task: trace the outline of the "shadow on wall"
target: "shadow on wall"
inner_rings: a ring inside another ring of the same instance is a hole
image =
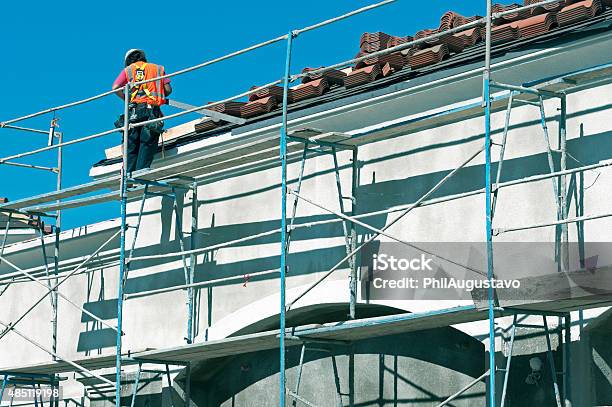
[[[450,171],[440,171],[404,179],[361,185],[357,192],[359,213],[387,209],[393,206],[413,203]],[[214,253],[207,253],[203,260],[197,265],[195,282],[202,282],[229,277],[237,277],[234,280],[214,285],[243,284],[247,279],[252,282],[277,278],[274,273],[256,277],[245,277],[260,272],[278,269],[278,257],[276,253],[255,259],[219,264],[215,262]],[[612,158],[612,132],[606,132],[568,141],[568,150],[573,158],[568,158],[568,167],[572,168],[595,163]],[[319,248],[304,252],[291,253],[288,260],[290,276],[302,275],[327,271],[345,255],[345,246]],[[280,222],[275,219],[244,224],[215,226],[200,229],[200,245],[211,245],[277,229]],[[173,265],[162,272],[129,278],[126,285],[126,294],[175,286],[184,284],[184,270]],[[439,189],[431,198],[437,198],[481,189],[484,184],[484,165],[473,165],[460,170],[453,179]],[[547,154],[541,153],[530,156],[505,160],[501,181],[508,181],[548,172]],[[343,236],[341,223],[332,223],[317,227],[296,229],[291,237],[294,242],[306,241]],[[162,243],[137,249],[135,256],[156,254],[180,250],[179,239],[171,234],[171,222],[165,222],[161,232]],[[109,342],[104,331],[92,331],[83,336],[83,342],[79,341],[78,349],[97,349]],[[231,247],[253,246],[279,242],[278,233],[237,244]],[[297,218],[296,224],[332,219],[333,215],[317,215]],[[387,223],[388,214],[383,214],[365,220],[374,227],[381,228]],[[131,269],[140,269],[159,264],[160,259],[132,262]],[[162,210],[166,216],[172,213],[171,200],[164,200]],[[534,143],[543,143],[539,134],[534,136]],[[363,236],[368,231],[358,226],[358,233]],[[190,247],[188,237],[184,241],[186,249]],[[94,302],[87,305],[94,307],[103,305]],[[559,168],[558,157],[555,157],[555,166]],[[179,257],[166,260],[177,261]],[[183,206],[180,199],[179,207]],[[100,343],[96,344],[97,336]]]
[[[400,180],[396,180],[359,186],[357,195],[359,213],[363,213],[390,208],[390,207],[414,202],[450,171],[441,171]],[[242,276],[268,270],[272,270],[278,267],[278,257],[275,255],[251,260],[220,264],[210,260],[198,265],[197,282],[233,276]],[[568,168],[591,164],[612,158],[612,131],[579,139],[569,140],[568,149],[573,158],[568,158]],[[343,245],[328,248],[290,254],[289,262],[291,274],[296,275],[326,271],[345,255]],[[279,226],[278,219],[237,225],[227,225],[201,229],[201,235],[206,236],[202,243],[208,246],[272,230]],[[465,168],[459,171],[453,180],[441,187],[431,198],[437,198],[482,189],[485,166],[477,165]],[[547,155],[542,153],[505,161],[501,181],[509,181],[548,172]],[[176,268],[143,277],[130,278],[126,287],[126,292],[131,293],[183,284],[185,275],[182,270]],[[293,241],[308,241],[325,238],[339,237],[343,235],[342,228],[339,222],[316,227],[296,229],[291,237]],[[136,255],[146,255],[159,253],[163,251],[179,251],[178,240],[169,240],[164,242],[164,247],[157,245],[137,249]],[[275,234],[235,245],[231,247],[254,246],[278,242],[279,236]],[[296,224],[332,219],[333,215],[317,215],[296,218]],[[380,228],[386,224],[388,215],[384,214],[366,219],[372,226]],[[133,269],[144,268],[154,265],[158,260],[134,262]],[[358,227],[358,233],[363,234],[369,232],[362,227]],[[273,274],[259,279],[274,279]],[[558,157],[555,156],[558,169]],[[496,164],[492,171],[496,171]]]
[[[612,342],[612,316],[608,316],[605,321],[598,325],[589,335],[591,348],[590,351],[592,376],[593,380],[591,389],[585,389],[585,391],[592,390],[593,405],[603,406],[612,405],[612,348],[610,345]]]
[[[432,330],[388,336],[359,341],[348,345],[307,345],[299,391],[299,395],[315,405],[395,406],[400,405],[435,405],[484,372],[484,347],[480,342],[452,328],[442,328]],[[279,356],[278,351],[263,351],[210,362],[198,366],[192,375],[192,398],[199,407],[234,406],[248,407],[278,405],[278,372]],[[294,346],[287,349],[287,388],[294,391],[299,368],[301,346]],[[452,405],[459,406],[481,406],[485,404],[485,385],[482,381],[463,395]]]
[[[534,353],[526,355],[514,355],[512,358],[505,405],[510,407],[515,406],[556,406],[555,395],[551,372],[549,366],[546,352]],[[557,350],[552,352],[556,368],[559,373],[562,369],[563,363],[563,356],[562,351]],[[539,359],[542,364],[542,369],[539,375],[533,376],[529,361],[535,358]],[[563,387],[563,377],[557,374],[557,382],[561,393]],[[497,378],[500,385],[503,380],[503,372],[499,372]],[[498,353],[498,360],[504,360],[504,354]],[[501,399],[501,387],[496,393],[499,399]]]

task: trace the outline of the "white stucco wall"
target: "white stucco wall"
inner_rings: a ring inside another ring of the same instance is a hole
[[[477,118],[372,143],[359,147],[358,213],[363,213],[412,202],[483,145],[483,118]],[[239,276],[237,281],[200,291],[197,311],[198,321],[197,340],[222,338],[278,312],[279,281],[273,274],[244,283],[242,276],[277,268],[280,246],[278,235],[198,255],[197,280]],[[270,230],[279,227],[280,205],[280,168],[275,167],[201,184],[198,189],[199,206],[197,248]],[[395,236],[412,242],[478,242],[484,239],[484,194],[417,209],[387,231]],[[183,345],[186,326],[185,291],[177,291],[127,301],[124,308],[124,351]],[[568,149],[583,165],[612,158],[609,140],[612,84],[568,96]],[[344,243],[339,222],[322,227],[297,230],[293,235],[286,294],[289,301],[328,270],[344,253]],[[530,105],[513,109],[505,164],[511,178],[546,172],[543,141],[537,109]],[[550,179],[501,190],[494,227],[501,227],[553,221],[557,217]],[[344,113],[341,120],[332,115],[312,119],[312,124],[339,125],[328,130],[357,131],[365,126],[429,110],[419,105],[419,94],[362,105]],[[135,256],[175,251],[179,250],[174,219],[169,200],[156,197],[147,200],[136,247]],[[117,268],[112,266],[100,271],[76,276],[62,286],[61,291],[79,304],[117,299]],[[134,263],[128,278],[128,293],[182,284],[183,272],[180,257],[166,260]],[[307,160],[301,193],[325,206],[339,210],[331,156],[325,155]],[[60,299],[58,351],[63,357],[84,357],[88,333],[80,312]],[[585,173],[584,214],[609,213],[608,197],[612,194],[612,174],[608,168]],[[46,291],[38,285],[21,283],[8,289],[0,298],[0,321],[11,321]],[[0,367],[46,361],[49,356],[9,332],[0,349]],[[348,270],[344,267],[296,306],[348,301]],[[84,256],[117,229],[116,221],[85,232],[88,239],[66,233],[64,258]],[[17,328],[46,346],[50,346],[50,304],[46,299]],[[483,153],[474,160],[445,193],[461,193],[484,186]],[[8,246],[7,257],[24,269],[41,263],[35,242]],[[500,235],[496,241],[553,242],[554,228],[549,227]],[[612,237],[612,217],[585,223],[585,241],[609,242]],[[431,310],[465,303],[457,301],[419,303],[396,301],[380,303],[409,311]],[[517,84],[538,75],[551,61],[543,59],[533,72],[524,66],[521,75],[508,66],[499,75]],[[461,86],[469,93],[444,94],[448,103],[479,95],[476,76],[465,79]],[[297,221],[320,220],[324,212],[305,202],[298,206]],[[341,182],[346,195],[350,189],[350,152],[340,152]],[[182,216],[187,248],[189,227],[191,193],[186,194]],[[215,143],[215,138],[178,148],[186,155],[199,153],[196,149]],[[485,325],[476,323],[459,327],[478,337],[486,331]],[[546,116],[553,118],[557,113],[558,101],[546,101]],[[300,163],[292,163],[288,171],[291,185],[295,185]],[[548,121],[553,147],[557,148],[557,121]],[[503,125],[504,113],[495,113],[491,126],[499,131]],[[382,227],[397,215],[373,218],[374,226]],[[594,64],[609,57],[609,49],[589,57]],[[450,84],[445,84],[428,92],[449,92]],[[129,203],[129,213],[138,211],[139,201]],[[115,349],[107,343],[100,352],[112,354]],[[573,224],[569,229],[572,242],[578,238]],[[110,301],[108,323],[115,324]],[[0,273],[9,272],[7,265],[0,265]],[[575,214],[575,202],[571,201],[570,214]],[[167,160],[181,160],[181,153]],[[497,131],[493,137],[499,142],[501,134]],[[554,69],[572,70],[571,65]],[[128,246],[134,236],[130,228]],[[494,160],[500,150],[493,148]],[[595,317],[601,310],[588,314]]]

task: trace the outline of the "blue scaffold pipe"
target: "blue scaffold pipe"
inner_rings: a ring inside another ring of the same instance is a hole
[[[288,95],[291,70],[291,64],[292,46],[294,33],[290,31],[287,40],[287,45],[283,89],[282,124],[280,138],[280,156],[282,168],[281,203],[281,248],[280,271],[280,318],[279,353],[280,357],[279,388],[279,407],[285,407],[285,393],[286,389],[285,376],[285,339],[286,317],[286,309],[285,286],[287,258],[287,211],[286,207],[287,201],[287,113]]]

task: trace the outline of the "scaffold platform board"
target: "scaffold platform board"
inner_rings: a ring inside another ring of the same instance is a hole
[[[312,326],[304,326],[286,329],[286,346],[295,346],[305,342],[323,341],[340,344],[377,337],[445,327],[464,323],[488,320],[488,310],[475,305],[467,305],[426,312],[408,313]],[[182,364],[241,354],[275,349],[279,347],[279,331],[275,330],[186,345],[163,349],[132,351],[122,357],[123,365],[136,364],[140,361],[154,361],[170,364],[174,362]],[[497,317],[519,313],[531,313],[541,315],[560,315],[571,311],[612,305],[612,298],[608,297],[598,301],[586,298],[582,300],[567,300],[534,304],[523,304],[517,307],[510,306],[495,311]],[[43,363],[3,368],[0,371],[9,371],[17,373],[42,374],[58,374],[75,371],[74,367],[64,361],[52,361]],[[116,360],[115,355],[103,355],[83,358],[73,361],[81,366],[90,370],[114,368]]]
[[[349,341],[421,330],[439,328],[461,323],[487,319],[487,312],[479,310],[472,305],[420,313],[410,313],[322,325],[324,326],[288,328],[286,332],[289,337],[297,340],[287,340],[287,346],[298,345],[301,341],[316,340]],[[239,336],[165,349],[130,352],[129,358],[126,353],[126,363],[137,363],[138,359],[172,362],[191,362],[279,348],[279,330]],[[43,363],[0,369],[19,373],[46,374],[55,374],[75,371],[74,367],[62,360]],[[91,370],[115,367],[116,355],[105,355],[78,359],[73,362]]]

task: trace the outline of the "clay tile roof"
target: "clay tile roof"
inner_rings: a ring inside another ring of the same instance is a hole
[[[348,88],[354,87],[362,84],[371,82],[382,76],[382,70],[380,64],[376,64],[362,68],[354,70],[346,77],[345,81],[345,87]]]
[[[563,27],[574,23],[592,18],[603,10],[603,6],[600,0],[585,0],[570,5],[563,8],[557,15],[557,21],[559,26]]]
[[[498,19],[493,22],[496,24],[503,24],[509,22],[511,22],[531,16],[531,10],[524,10],[522,11],[513,13],[505,15]],[[499,13],[509,11],[523,6],[519,4],[514,3],[509,5],[497,4],[492,5],[492,13]]]
[[[322,73],[315,74],[302,77],[302,83],[305,83],[325,77],[327,81],[330,85],[335,85],[344,86],[344,80],[347,75],[345,72],[335,69]],[[323,67],[318,68],[304,68],[301,73],[306,73]]]
[[[464,31],[454,34],[455,37],[460,39],[463,43],[464,47],[469,47],[474,45],[482,40],[481,30],[475,27]]]
[[[240,116],[240,111],[241,107],[245,105],[245,102],[239,102],[231,101],[215,105],[211,107],[210,106],[210,110],[219,112],[234,116]]]
[[[557,26],[556,13],[549,13],[538,15],[532,17],[512,23],[519,28],[520,37],[526,38],[538,36],[546,33],[556,26]]]
[[[472,22],[482,18],[481,16],[477,16],[465,17],[457,13],[452,11],[448,11],[441,17],[438,32],[444,31],[449,29],[458,27]]]
[[[293,91],[294,100],[299,101],[313,97],[320,96],[328,90],[329,90],[329,84],[326,78],[324,77],[319,79],[310,81],[304,84],[302,84],[294,88]]]
[[[401,37],[390,35],[382,32],[370,33],[365,32],[360,38],[360,52],[365,53],[371,53],[379,51],[384,49],[402,44],[411,41],[413,38],[409,36]]]
[[[242,106],[240,110],[242,117],[246,118],[256,116],[261,114],[270,112],[278,103],[277,99],[273,96],[269,96],[249,102]]]
[[[562,0],[555,2],[549,3],[542,6],[535,7],[531,9],[531,14],[536,15],[552,11],[556,11],[561,10],[564,6],[573,2],[573,0]],[[524,0],[524,5],[528,5],[538,3],[543,0]]]
[[[513,23],[509,23],[498,26],[492,28],[492,33],[491,38],[492,44],[495,44],[512,40],[517,40],[520,36],[520,31],[518,26],[514,21]],[[481,35],[484,39],[485,34],[485,30],[483,27],[481,30]]]
[[[200,122],[195,124],[194,127],[196,133],[204,133],[214,129],[220,126],[222,122],[218,121],[208,120],[204,120]]]
[[[403,68],[404,66],[408,64],[408,60],[407,55],[401,52],[396,52],[394,53],[368,58],[356,64],[356,69],[362,68],[366,66],[377,64],[384,65],[388,63],[393,70],[398,70]],[[361,52],[355,57],[360,57],[366,55],[368,55]]]
[[[439,27],[436,29],[426,29],[418,31],[415,35],[415,39],[421,39],[429,37],[435,34],[443,33],[443,32],[477,20],[480,16],[465,17],[455,12],[449,11],[442,16]],[[457,53],[462,52],[465,46],[469,46],[474,45],[480,35],[474,36],[474,42],[471,42],[471,39],[460,38],[459,36],[450,34],[448,35],[432,39],[418,45],[417,48],[424,49],[433,46],[444,44],[447,46],[450,52]]]
[[[445,44],[440,44],[430,48],[418,51],[413,54],[409,57],[409,64],[412,69],[417,69],[426,66],[434,64],[440,62],[446,58],[449,54],[449,47]]]
[[[283,97],[283,87],[277,85],[266,88],[260,90],[255,93],[249,95],[249,101],[257,101],[255,100],[271,97],[275,99],[277,103],[282,103]],[[289,103],[293,103],[291,89],[289,89],[288,95],[288,99]],[[252,86],[251,89],[252,90],[259,86]]]
[[[408,35],[398,36],[382,32],[365,32],[360,36],[358,57],[366,57],[372,53],[412,41],[414,38],[426,40],[417,46],[382,56],[368,57],[351,68],[303,76],[301,80],[302,84],[289,89],[288,102],[293,103],[323,95],[341,86],[351,88],[372,82],[398,71],[416,71],[434,65],[479,43],[485,38],[485,29],[482,25],[457,33],[444,35],[435,39],[427,39],[429,37],[477,20],[479,16],[466,17],[453,11],[448,11],[441,16],[438,28],[421,29],[413,36]],[[588,20],[603,12],[606,7],[612,7],[612,0],[559,0],[533,9],[510,13],[493,21],[492,41],[494,45],[524,38],[533,38],[546,34],[558,26],[565,27]],[[248,103],[235,101],[218,105],[214,110],[241,117],[250,118],[270,112],[282,103],[283,88],[279,86],[272,86],[249,96]],[[493,13],[510,11],[526,5],[537,3],[542,0],[523,0],[523,4],[493,4]],[[204,120],[196,125],[196,131],[201,132],[210,130],[227,123],[221,121]],[[302,73],[307,73],[319,68],[304,68]]]

